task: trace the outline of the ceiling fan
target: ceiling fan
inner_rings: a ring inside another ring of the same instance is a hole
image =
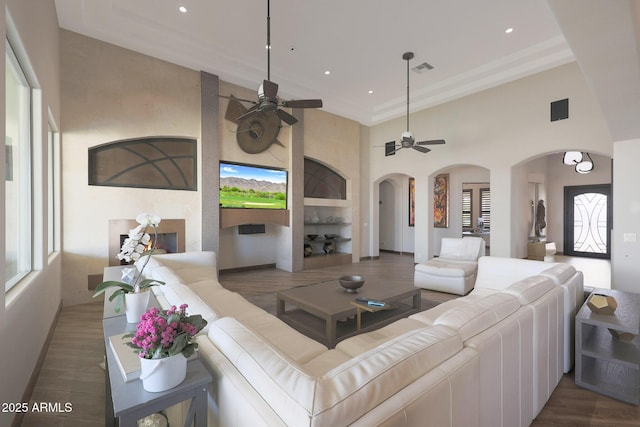
[[[313,99],[291,100],[285,101],[277,98],[278,84],[270,80],[270,52],[271,48],[270,37],[270,0],[267,0],[267,79],[258,87],[258,100],[255,101],[220,95],[220,97],[232,99],[233,103],[240,101],[255,104],[247,110],[243,111],[235,104],[232,108],[236,111],[240,111],[240,115],[233,118],[235,122],[239,122],[244,119],[265,113],[273,113],[280,119],[289,125],[295,124],[298,120],[293,116],[279,107],[294,108],[321,108],[323,105],[321,99]]]
[[[403,148],[412,148],[423,153],[427,153],[431,150],[424,145],[436,145],[445,144],[445,141],[441,139],[437,140],[428,140],[416,142],[413,134],[409,129],[409,62],[414,56],[413,52],[405,52],[402,57],[407,63],[407,93],[406,114],[407,130],[401,134],[400,144],[397,144],[396,141],[387,142],[385,145],[385,156],[394,155],[399,150]]]

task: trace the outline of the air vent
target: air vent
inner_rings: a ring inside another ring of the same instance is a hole
[[[432,65],[426,62],[424,62],[412,68],[413,71],[419,73],[423,73],[430,70],[434,68]]]

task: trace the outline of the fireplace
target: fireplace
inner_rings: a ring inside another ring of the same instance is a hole
[[[184,252],[185,248],[185,219],[162,219],[157,229],[157,234],[156,253],[171,253]],[[109,220],[109,266],[115,266],[121,264],[116,255],[119,253],[125,238],[128,237],[129,231],[140,225],[134,220]],[[153,241],[154,237],[152,231],[150,234]]]

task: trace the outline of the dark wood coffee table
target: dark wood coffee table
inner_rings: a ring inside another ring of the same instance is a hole
[[[364,286],[356,293],[347,293],[336,280],[298,287],[277,293],[276,313],[278,317],[302,333],[332,348],[340,341],[352,336],[379,328],[401,318],[406,317],[421,310],[421,300],[420,289],[410,285],[396,285],[389,281],[377,279],[366,279]],[[356,297],[376,299],[392,305],[390,309],[373,312],[365,312],[361,314],[361,328],[357,330],[356,319],[356,307],[352,304]]]

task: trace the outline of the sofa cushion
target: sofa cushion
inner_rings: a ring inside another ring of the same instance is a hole
[[[342,425],[350,423],[460,351],[464,348],[459,337],[446,327],[436,326],[411,331],[356,357],[350,359],[318,377],[282,354],[261,337],[233,318],[223,318],[215,321],[209,332],[209,338],[282,418],[287,425],[309,425],[311,417],[314,425]],[[337,356],[329,355],[320,357],[332,358]]]
[[[210,323],[219,317],[217,313],[208,306],[198,295],[185,285],[180,284],[169,287],[162,286],[157,288],[162,288],[162,294],[168,304],[178,307],[182,304],[188,304],[188,309],[187,310],[188,314],[200,314],[208,323],[203,330],[203,334],[207,332]]]
[[[356,356],[380,345],[398,336],[415,329],[423,328],[427,325],[417,320],[404,318],[383,327],[377,330],[357,335],[346,339],[340,342],[336,346],[337,349],[351,356]]]
[[[466,296],[446,301],[430,309],[409,316],[409,319],[416,320],[426,325],[430,325],[434,324],[435,320],[447,311],[453,308],[464,306],[481,298],[473,296],[471,293]]]
[[[503,290],[518,281],[534,275],[539,274],[554,264],[546,262],[514,258],[499,257],[491,256],[479,257],[477,275],[474,289],[487,288],[498,290]]]
[[[461,351],[463,347],[459,336],[449,329],[441,326],[433,326],[412,330],[353,358],[325,374],[317,380],[315,400],[313,407],[314,425],[348,425],[361,415],[368,412]]]
[[[559,285],[566,282],[575,274],[576,270],[572,265],[565,263],[559,263],[539,273],[542,276],[549,277],[553,281],[555,285]]]
[[[437,276],[452,277],[466,277],[471,276],[476,272],[477,268],[476,262],[450,260],[448,259],[435,258],[423,263],[415,264],[415,271]]]
[[[440,316],[434,321],[434,325],[443,325],[448,327],[457,332],[463,341],[465,341],[497,323],[519,309],[520,305],[516,297],[503,293],[496,293],[480,299],[472,304],[465,305],[448,310]]]
[[[485,243],[484,239],[476,237],[467,237],[459,238],[443,237],[441,240],[441,245],[439,257],[452,260],[471,261],[475,262],[480,256],[484,254]]]
[[[305,371],[314,376],[319,377],[325,374],[332,369],[348,361],[351,357],[351,356],[337,349],[330,349],[332,350],[325,351],[307,362],[302,366]]]
[[[553,288],[554,284],[550,278],[540,275],[536,276],[532,276],[517,282],[507,288],[502,292],[516,297],[521,305],[526,305],[536,300]]]
[[[281,416],[286,425],[309,425],[309,415],[312,411],[315,389],[316,377],[307,373],[298,365],[271,345],[258,334],[250,330],[234,318],[227,317],[216,320],[210,327],[208,336],[211,341],[238,370],[241,374],[273,409]]]
[[[165,266],[159,265],[153,269],[150,273],[150,277],[153,279],[164,282],[164,286],[169,287],[183,285],[185,284],[181,277],[172,270]]]

